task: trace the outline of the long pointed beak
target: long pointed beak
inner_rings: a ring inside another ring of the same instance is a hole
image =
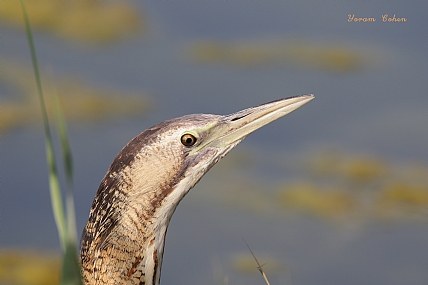
[[[214,128],[211,140],[199,148],[210,145],[222,148],[230,145],[238,141],[243,140],[246,136],[265,125],[277,119],[286,115],[307,103],[315,97],[312,94],[308,95],[304,95],[282,99],[260,105],[256,107],[246,109],[232,114],[224,116]]]

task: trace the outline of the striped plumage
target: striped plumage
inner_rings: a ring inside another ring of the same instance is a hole
[[[159,284],[165,238],[169,222],[179,202],[207,171],[250,133],[264,125],[298,108],[312,99],[313,95],[305,95],[280,100],[244,110],[227,116],[209,115],[203,114],[189,115],[163,122],[145,131],[129,142],[116,157],[100,185],[92,205],[89,218],[82,235],[80,252],[82,264],[82,272],[84,283],[88,285],[115,284],[134,284],[155,285]]]

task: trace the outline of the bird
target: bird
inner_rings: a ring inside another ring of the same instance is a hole
[[[313,99],[314,95],[308,94],[281,99],[250,108],[225,116],[209,114],[194,114],[164,121],[144,131],[130,141],[117,155],[101,182],[91,207],[88,221],[83,230],[80,246],[81,271],[84,284],[89,285],[120,284],[159,285],[166,233],[171,218],[180,201],[218,161],[228,153],[248,135],[263,126],[293,111]]]

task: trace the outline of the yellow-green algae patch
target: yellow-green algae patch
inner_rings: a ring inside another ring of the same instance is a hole
[[[49,112],[53,113],[55,107],[54,100],[56,95],[60,100],[61,106],[67,119],[71,121],[84,122],[96,122],[121,116],[140,116],[146,112],[151,106],[149,97],[143,91],[137,92],[127,92],[96,87],[91,86],[78,79],[76,76],[70,75],[60,77],[56,76],[47,76],[43,75],[42,85],[43,84],[46,103]],[[4,98],[12,98],[2,100],[0,116],[0,121],[2,125],[1,131],[4,132],[14,128],[23,126],[40,122],[40,108],[38,102],[34,77],[31,67],[20,65],[14,62],[8,62],[3,60],[3,64],[0,67],[0,80],[9,86],[11,90],[18,94],[14,96],[6,94],[2,94]]]
[[[142,14],[132,1],[91,1],[87,0],[83,1],[33,1],[27,0],[26,5],[28,14],[31,24],[34,29],[47,31],[66,39],[92,44],[100,44],[115,41],[139,32],[144,32],[147,28],[146,22]],[[0,20],[5,23],[20,27],[24,25],[21,8],[19,1],[12,0],[2,1],[0,8]]]
[[[60,278],[61,262],[60,255],[46,252],[32,250],[0,249],[0,284],[17,285],[54,285],[59,284]]]
[[[428,185],[415,185],[410,183],[400,182],[396,182],[394,183],[390,183],[381,189],[379,197],[379,202],[384,203],[389,203],[391,204],[396,203],[400,203],[426,207],[428,204]]]
[[[265,65],[290,63],[334,72],[343,73],[360,70],[369,64],[373,55],[364,50],[336,43],[320,43],[302,40],[281,40],[223,42],[211,40],[201,40],[192,44],[188,50],[188,54],[191,59],[197,62],[206,63],[224,63],[244,67],[251,67]]]
[[[236,210],[247,211],[257,214],[273,216],[288,215],[292,212],[309,215],[316,218],[348,225],[354,225],[358,226],[373,222],[390,222],[425,221],[428,217],[428,164],[421,162],[398,162],[375,155],[361,154],[346,152],[321,150],[310,154],[302,166],[303,157],[299,158],[299,163],[284,164],[284,173],[295,172],[295,178],[258,181],[254,176],[248,175],[242,169],[246,167],[252,167],[250,161],[254,161],[254,156],[257,151],[246,148],[244,153],[237,149],[235,157],[233,151],[219,166],[214,168],[212,173],[204,180],[207,198],[210,202],[214,199],[227,206]],[[257,155],[257,160],[263,160],[263,156]],[[274,161],[264,163],[274,163],[278,166],[282,165]]]
[[[418,184],[413,181],[392,181],[387,183],[380,190],[375,201],[375,207],[377,215],[382,219],[387,220],[396,219],[404,216],[406,219],[415,220],[419,220],[428,214],[428,188],[427,184]]]
[[[344,214],[348,214],[355,209],[357,205],[354,197],[347,191],[336,189],[325,189],[306,182],[302,182],[300,183],[296,183],[283,187],[284,191],[281,191],[279,195],[282,203],[288,207],[298,208],[299,210],[319,216],[323,217],[332,218],[338,217]]]
[[[311,173],[321,177],[324,176],[334,176],[343,178],[349,180],[350,183],[369,183],[385,177],[388,173],[390,171],[388,163],[384,160],[376,157],[365,155],[359,155],[341,154],[337,152],[321,152],[311,157],[308,165]]]
[[[299,183],[285,184],[279,191],[279,196],[285,207],[290,208],[296,208],[304,212],[308,212],[320,217],[335,218],[342,216],[355,217],[366,220],[389,221],[421,220],[425,220],[428,216],[428,168],[426,164],[419,162],[410,162],[404,163],[390,161],[374,155],[359,155],[336,151],[320,151],[309,157],[306,166],[302,170],[308,179]]]
[[[255,274],[253,273],[259,274],[257,267],[258,266],[256,261],[249,251],[245,252],[238,252],[233,254],[230,259],[231,268],[240,273],[245,274]],[[269,254],[258,254],[257,252],[256,257],[258,261],[262,267],[263,271],[268,275],[280,271],[283,266],[282,266],[281,262]]]

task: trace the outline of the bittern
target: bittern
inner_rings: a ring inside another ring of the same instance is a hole
[[[250,133],[298,108],[313,99],[313,95],[303,95],[275,101],[224,116],[208,114],[194,114],[168,120],[151,127],[130,141],[115,158],[99,187],[93,202],[88,221],[83,231],[80,251],[82,267],[82,274],[85,284],[127,284],[156,285],[160,283],[161,268],[167,227],[178,204],[189,191],[202,177],[205,173]]]

